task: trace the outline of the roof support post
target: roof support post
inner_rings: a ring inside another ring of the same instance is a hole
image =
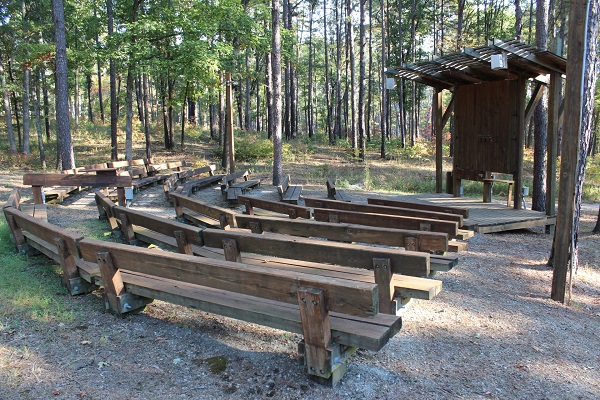
[[[551,216],[556,215],[556,185],[557,147],[558,137],[560,106],[561,82],[561,74],[553,72],[550,77],[548,115],[547,144],[547,171],[546,194],[546,215]],[[546,228],[546,233],[553,234],[555,225],[548,225]]]
[[[443,133],[442,135],[443,127],[443,109],[442,111],[443,101],[442,90],[438,89],[434,89],[432,103],[432,127],[436,142],[436,193],[442,193],[443,185],[443,170],[442,166],[443,160]]]
[[[526,78],[519,74],[517,85],[518,85],[517,92],[518,111],[517,130],[517,169],[514,175],[515,189],[513,194],[514,198],[514,209],[522,209],[521,195],[522,191],[523,165],[524,149],[525,127],[525,98]]]

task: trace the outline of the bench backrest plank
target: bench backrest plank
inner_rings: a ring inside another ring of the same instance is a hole
[[[413,209],[434,211],[444,213],[449,213],[454,214],[461,215],[465,218],[469,218],[469,213],[467,209],[456,207],[445,206],[433,204],[427,204],[415,202],[395,200],[378,198],[368,198],[367,201],[370,204],[394,207],[409,208]]]
[[[203,246],[204,244],[202,240],[202,229],[189,225],[159,217],[146,213],[119,206],[114,206],[113,211],[115,216],[118,217],[125,214],[129,223],[147,228],[151,230],[171,237],[175,237],[175,232],[180,231],[184,233],[187,242],[194,245]]]
[[[132,178],[128,176],[90,175],[92,174],[70,174],[48,173],[28,173],[23,175],[23,185],[42,186],[46,187],[51,186],[78,186],[101,187],[128,187],[132,186]]]
[[[208,204],[196,199],[176,193],[171,192],[170,195],[174,202],[177,210],[177,206],[184,207],[216,220],[220,222],[222,214],[225,216],[230,225],[235,226],[235,218],[237,214],[231,210]],[[177,217],[181,217],[179,211]]]
[[[296,292],[303,287],[311,287],[325,290],[328,296],[328,310],[362,316],[371,316],[377,314],[378,307],[377,288],[375,284],[357,282],[299,273],[294,273],[262,267],[198,257],[88,239],[79,242],[80,251],[83,259],[89,262],[97,262],[97,252],[109,252],[116,268],[195,284],[292,304],[297,304]]]
[[[360,204],[334,200],[305,197],[304,199],[307,207],[323,208],[350,211],[368,213],[385,214],[422,218],[452,221],[459,223],[459,228],[463,223],[463,217],[460,215],[430,211],[406,208],[392,207],[382,205]]]
[[[401,229],[418,230],[441,232],[446,233],[452,237],[456,236],[458,232],[458,223],[454,222],[392,215],[380,214],[371,214],[348,211],[314,208],[314,219],[318,221],[347,223],[372,226]]]
[[[264,209],[275,212],[288,215],[291,218],[300,218],[311,219],[311,213],[310,208],[301,206],[293,205],[285,203],[270,201],[247,196],[238,196],[238,202],[246,206],[246,213],[253,215],[253,208],[257,208]]]
[[[216,169],[216,165],[209,165],[204,167],[182,171],[177,173],[177,178],[180,179],[185,179],[199,175],[204,173],[208,173],[211,176],[213,176]]]
[[[56,238],[60,238],[64,240],[68,250],[71,255],[77,256],[78,254],[77,242],[83,238],[81,234],[73,232],[31,216],[23,212],[10,207],[4,209],[5,215],[10,215],[14,220],[18,228],[28,232],[32,235],[46,242],[52,246],[56,246],[55,241]]]
[[[443,253],[448,250],[448,237],[446,233],[374,227],[359,225],[323,222],[308,220],[294,220],[259,216],[239,215],[236,217],[237,227],[254,231],[253,227],[260,232],[264,231],[274,233],[305,237],[317,237],[344,242],[359,242],[401,247],[416,251]]]
[[[8,198],[6,204],[2,207],[6,208],[7,207],[12,207],[18,210],[20,210],[20,192],[18,188],[15,188],[11,193]]]
[[[380,248],[364,245],[337,243],[297,237],[290,238],[282,235],[257,235],[252,233],[237,231],[228,231],[212,229],[204,229],[203,233],[204,246],[222,248],[223,239],[234,239],[240,252],[244,252],[268,255],[277,257],[341,265],[355,268],[372,269],[374,258],[390,258],[393,272],[413,276],[428,276],[430,271],[430,261],[429,254],[395,249]]]

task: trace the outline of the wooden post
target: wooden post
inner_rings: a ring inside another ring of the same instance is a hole
[[[238,262],[242,262],[241,254],[238,248],[236,240],[233,239],[226,238],[222,240],[225,258],[227,261]]]
[[[19,228],[13,216],[4,214],[12,234],[15,245],[16,250],[20,253],[25,254],[29,251],[29,247],[23,234],[21,228]]]
[[[394,294],[394,288],[391,283],[392,276],[391,265],[391,260],[382,258],[374,258],[373,263],[375,282],[378,286],[379,300],[379,312],[387,314],[395,314],[395,311],[392,307],[392,302]]]
[[[518,106],[517,110],[518,114],[517,127],[516,131],[517,133],[517,139],[516,143],[517,149],[517,169],[514,174],[513,179],[515,183],[514,194],[514,209],[522,209],[521,195],[522,191],[523,164],[524,152],[525,126],[525,100],[526,78],[520,75],[517,81],[517,102]]]
[[[137,239],[136,239],[132,224],[130,223],[126,213],[125,215],[124,211],[119,213],[121,225],[121,229],[125,238],[131,246],[132,245],[137,245]]]
[[[561,74],[553,72],[550,77],[548,113],[547,144],[547,167],[546,190],[546,215],[553,216],[556,214],[556,176],[557,154],[557,149],[559,122],[561,83]],[[555,225],[548,225],[545,232],[549,234],[554,234],[554,229]]]
[[[443,119],[442,104],[443,101],[442,90],[434,89],[432,104],[432,126],[436,140],[436,193],[442,193],[443,185],[443,170],[442,166],[443,162],[443,128],[442,123]]]
[[[42,186],[32,186],[32,192],[33,196],[34,204],[44,204],[45,202],[45,197],[43,193],[43,189]]]
[[[551,295],[551,299],[564,303],[566,290],[567,274],[569,267],[569,257],[573,235],[572,231],[575,200],[575,188],[581,127],[583,84],[583,76],[585,69],[585,46],[586,42],[589,0],[572,0],[570,4],[568,42],[568,59],[566,73],[567,77],[565,87],[565,116],[562,143],[558,207],[554,243],[554,268]]]
[[[82,279],[79,274],[75,259],[75,255],[70,254],[66,241],[62,238],[58,237],[54,239],[63,274],[61,278],[62,278],[63,285],[68,289],[70,294],[73,295],[88,293],[96,289],[98,287]]]
[[[142,308],[153,300],[149,298],[133,295],[126,292],[124,283],[119,270],[114,263],[110,253],[107,251],[101,251],[96,254],[97,262],[99,267],[105,290],[104,297],[107,309],[111,309],[115,314],[120,314]]]
[[[185,232],[180,230],[176,230],[175,229],[174,234],[177,244],[179,253],[185,254],[192,255],[193,253],[191,245],[187,240],[185,234]]]
[[[180,203],[179,202],[178,198],[171,196],[172,201],[175,209],[177,219],[179,219],[183,218],[183,209]]]
[[[124,285],[120,273],[113,263],[112,258],[109,252],[97,252],[97,260],[105,290],[105,296],[112,310],[116,313],[121,313],[121,305],[118,297],[124,292]]]
[[[233,84],[232,77],[231,73],[226,73],[226,133],[228,142],[229,149],[230,165],[230,169],[229,173],[235,173],[235,151],[233,129]]]
[[[331,330],[329,313],[327,312],[325,293],[322,289],[305,288],[307,289],[300,289],[297,294],[298,298],[303,333],[305,345],[305,361],[307,368],[309,374],[325,378],[331,377],[331,353],[327,348],[331,341]]]
[[[126,205],[126,201],[125,188],[123,187],[117,187],[117,191],[118,205],[121,206],[125,207]]]

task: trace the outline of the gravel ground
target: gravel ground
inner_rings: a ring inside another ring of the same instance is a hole
[[[580,246],[581,266],[575,278],[571,307],[549,300],[552,273],[546,266],[552,239],[540,231],[528,230],[499,234],[477,235],[469,241],[469,250],[461,253],[459,267],[434,277],[443,281],[443,292],[432,301],[413,300],[403,313],[403,330],[378,353],[361,350],[350,359],[348,373],[336,389],[326,388],[311,381],[299,366],[296,346],[300,336],[157,301],[149,305],[143,313],[120,317],[104,312],[99,293],[74,298],[61,293],[56,296],[74,310],[73,322],[32,323],[25,318],[13,326],[0,325],[0,399],[210,399],[221,398],[334,399],[463,399],[600,399],[600,342],[597,335],[600,327],[600,236],[587,234],[595,221],[598,204],[585,207]],[[48,207],[49,222],[76,229],[84,226],[80,222],[97,220],[97,212],[91,196],[82,194]],[[132,207],[173,219],[174,211],[165,201],[161,187],[144,190],[136,195]],[[3,176],[0,200],[5,201],[12,186],[18,186],[20,176]],[[206,189],[196,195],[222,206],[218,191]],[[275,198],[273,186],[264,185],[254,195]],[[309,188],[307,194],[322,196],[325,188]],[[359,202],[365,192],[348,191]]]

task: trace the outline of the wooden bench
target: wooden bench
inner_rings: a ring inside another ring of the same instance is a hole
[[[249,170],[241,171],[235,173],[229,174],[223,177],[221,185],[221,190],[224,197],[228,202],[237,203],[239,196],[245,193],[249,189],[256,187],[260,185],[260,180],[249,180]]]
[[[81,278],[77,263],[79,255],[77,244],[83,237],[78,233],[69,231],[29,215],[11,206],[3,208],[4,214],[9,226],[16,248],[19,253],[34,255],[41,253],[52,259],[60,265],[63,272],[60,279],[71,295],[88,293],[96,289],[96,285]]]
[[[255,215],[255,208],[267,210],[273,213],[288,215],[290,219],[301,218],[310,219],[312,214],[310,208],[296,205],[266,200],[248,196],[238,196],[238,202],[245,206],[245,213],[249,215]]]
[[[188,197],[178,193],[171,193],[170,196],[175,209],[177,218],[181,221],[186,220],[194,224],[208,227],[224,229],[229,226],[235,226],[235,218],[237,214],[231,210],[208,204],[199,200]]]
[[[283,179],[281,185],[277,186],[278,193],[279,195],[280,201],[287,203],[293,204],[297,204],[301,194],[302,190],[302,185],[291,185],[290,175],[286,175]]]
[[[503,183],[508,185],[507,207],[512,207],[512,202],[513,192],[514,180],[501,179],[491,178],[483,178],[483,203],[490,203],[492,200],[492,189],[495,183]]]
[[[377,352],[401,329],[401,317],[379,313],[379,299],[378,286],[374,283],[275,268],[193,256],[81,238],[75,234],[32,217],[8,205],[4,210],[19,251],[23,251],[29,242],[34,243],[49,257],[60,260],[64,273],[64,281],[71,285],[71,294],[85,293],[79,285],[85,286],[88,291],[101,282],[104,287],[105,306],[116,313],[121,314],[136,310],[157,299],[304,335],[300,348],[307,373],[322,383],[336,385],[346,371],[348,358],[358,347]],[[66,271],[71,271],[77,278],[70,278]],[[83,280],[82,275],[94,283]]]
[[[326,182],[327,192],[327,196],[328,198],[347,202],[351,202],[351,200],[349,196],[345,193],[345,191],[337,189],[335,186],[335,180],[329,179]]]
[[[170,175],[165,181],[163,185],[163,189],[168,199],[169,197],[169,193],[174,190],[178,193],[188,196],[192,194],[199,189],[221,181],[224,175],[215,175],[216,165],[209,165],[204,167],[186,170]],[[200,175],[208,173],[208,177],[199,177]]]
[[[331,277],[342,277],[363,282],[373,282],[378,284],[380,296],[380,312],[395,313],[397,307],[409,298],[432,299],[441,289],[441,282],[417,277],[412,278],[398,273],[408,263],[413,263],[418,270],[418,263],[423,261],[423,254],[415,253],[405,254],[404,266],[396,268],[391,283],[377,276],[380,271],[370,272],[366,270],[384,262],[392,270],[392,262],[399,263],[398,251],[378,248],[370,248],[371,261],[358,253],[366,247],[357,247],[347,252],[347,246],[328,246],[323,241],[313,241],[303,242],[297,251],[292,250],[283,256],[278,246],[288,247],[289,239],[279,235],[260,236],[237,231],[218,231],[193,227],[170,220],[122,207],[115,207],[115,214],[120,217],[123,236],[128,243],[135,244],[142,242],[173,249],[182,253],[239,262],[243,261],[250,264]],[[326,255],[319,255],[324,251],[337,253],[346,251],[353,259],[333,259]],[[406,270],[409,274],[414,275],[415,271]]]
[[[250,265],[191,256],[85,239],[78,244],[83,259],[89,262],[97,262],[105,285],[106,298],[113,312],[121,314],[135,309],[133,301],[137,300],[137,305],[142,305],[154,299],[170,302],[237,319],[304,335],[304,341],[299,348],[303,354],[306,372],[321,382],[335,386],[346,372],[346,361],[357,347],[377,352],[401,329],[401,319],[396,316],[377,313],[378,300],[377,285],[339,279],[329,278]]]
[[[458,227],[463,226],[463,219],[462,215],[406,208],[402,208],[378,205],[350,203],[344,201],[321,199],[306,197],[304,200],[307,207],[321,208],[341,210],[375,214],[385,214],[410,217],[417,219],[424,219],[446,221],[450,221],[458,223]]]
[[[23,184],[32,186],[33,198],[35,204],[43,204],[45,200],[43,189],[45,187],[57,186],[98,187],[117,187],[118,201],[120,205],[125,205],[125,188],[132,187],[132,178],[129,176],[90,174],[68,174],[46,173],[28,173],[23,176]]]

